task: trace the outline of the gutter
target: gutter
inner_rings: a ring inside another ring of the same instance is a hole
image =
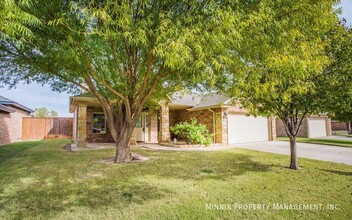
[[[215,138],[216,140],[216,135],[215,131],[216,133],[215,126],[215,112],[209,108],[208,109],[211,113],[212,111],[213,117],[213,140],[214,144],[216,141]]]

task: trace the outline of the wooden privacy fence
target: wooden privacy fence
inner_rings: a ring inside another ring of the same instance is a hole
[[[22,123],[22,140],[35,140],[55,138],[72,138],[73,130],[73,118],[65,118],[61,117],[53,118],[34,118],[24,117]]]

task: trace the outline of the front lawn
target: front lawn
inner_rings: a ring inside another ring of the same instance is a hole
[[[352,135],[349,135],[347,130],[335,130],[337,131],[332,131],[333,135],[340,136],[344,136],[351,137],[352,139]]]
[[[289,156],[238,149],[215,152],[179,152],[157,151],[134,147],[133,151],[152,159],[143,163],[123,164],[114,165],[101,163],[101,159],[111,157],[114,153],[113,149],[92,151],[66,152],[63,148],[69,140],[48,140],[36,142],[17,143],[0,147],[0,219],[138,219],[289,219],[352,219],[351,199],[352,195],[352,166],[306,159],[299,159],[302,170],[294,171],[286,168],[289,162]],[[284,208],[284,204],[290,205],[309,204],[322,205],[320,210],[291,210]],[[269,205],[268,209],[238,209],[241,204],[243,208],[249,208],[248,204],[260,204]],[[231,204],[227,210],[215,210],[221,204]],[[326,209],[328,204],[332,204],[337,210]]]
[[[320,144],[325,145],[329,145],[343,147],[352,147],[352,139],[351,137],[351,141],[347,140],[331,139],[319,138],[307,138],[297,137],[297,142],[305,143]],[[289,138],[287,137],[277,137],[277,140],[285,141],[289,141]]]

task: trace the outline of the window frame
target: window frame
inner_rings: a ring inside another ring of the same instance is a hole
[[[93,112],[92,117],[92,134],[106,134],[107,132],[106,120],[104,112]],[[94,115],[103,115],[104,123],[104,125],[105,131],[102,132],[101,130],[100,133],[98,133],[94,132]]]

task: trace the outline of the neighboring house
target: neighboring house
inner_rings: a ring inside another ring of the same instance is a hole
[[[230,99],[222,95],[214,94],[203,95],[193,94],[184,94],[176,93],[163,102],[159,111],[149,114],[145,112],[141,116],[135,127],[133,136],[137,142],[156,143],[173,141],[173,137],[170,133],[170,127],[180,122],[188,121],[193,117],[197,119],[199,123],[205,124],[210,132],[214,134],[214,142],[225,145],[235,143],[275,140],[276,136],[275,120],[271,117],[260,117],[246,116],[247,111],[238,106],[233,106]],[[85,147],[87,143],[112,142],[113,140],[110,134],[109,129],[106,125],[104,114],[100,104],[95,98],[89,95],[82,95],[70,97],[70,112],[74,114],[74,130],[73,134],[75,142],[79,147]]]
[[[332,121],[331,122],[331,129],[334,131],[344,130],[345,131],[347,130],[347,126],[346,122]]]
[[[330,136],[332,135],[331,124],[331,120],[328,116],[323,114],[324,115],[311,115],[303,120],[302,124],[297,136],[300,137],[312,138],[319,137]],[[281,136],[287,136],[284,126],[281,120],[280,119],[276,119],[276,133],[278,137]]]
[[[22,140],[21,139],[22,133],[22,118],[28,116],[35,111],[33,110],[13,101],[2,96],[0,96],[0,145],[2,145]]]

